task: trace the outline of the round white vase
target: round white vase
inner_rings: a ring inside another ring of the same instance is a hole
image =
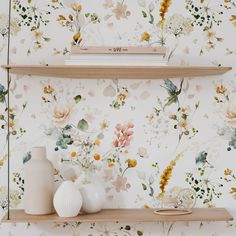
[[[82,211],[86,213],[94,213],[98,212],[102,209],[104,205],[106,200],[106,196],[104,188],[98,183],[85,183],[87,184],[83,184],[80,188],[80,190],[82,197],[83,201],[82,206]]]
[[[49,214],[53,213],[53,206],[54,184],[54,171],[52,163],[46,158],[46,147],[33,147],[31,154],[31,159],[25,164],[24,169],[25,184],[24,191],[24,203],[25,213],[35,215],[40,215]]]
[[[78,215],[80,211],[82,204],[82,198],[80,192],[75,184],[71,181],[64,181],[59,187],[55,193],[53,201],[54,207],[57,213],[60,217],[74,217]]]

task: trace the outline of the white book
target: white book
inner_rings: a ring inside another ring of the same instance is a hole
[[[95,66],[134,66],[167,66],[168,62],[166,60],[160,61],[154,61],[146,60],[138,61],[132,60],[134,61],[127,60],[129,61],[123,60],[118,61],[114,60],[66,60],[65,63],[67,65],[83,65],[90,66],[88,65]]]

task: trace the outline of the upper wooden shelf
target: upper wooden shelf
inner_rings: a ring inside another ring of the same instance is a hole
[[[59,65],[44,65],[46,66],[38,65],[3,65],[2,68],[9,69],[11,73],[17,74],[32,75],[53,77],[74,78],[84,78],[107,79],[155,79],[164,78],[187,77],[197,77],[215,75],[219,75],[223,74],[232,69],[231,67],[206,67],[178,66],[160,66],[156,67],[150,66],[81,66]]]
[[[234,218],[229,214],[227,210],[223,208],[194,208],[192,214],[187,215],[171,216],[166,216],[154,214],[154,209],[105,209],[98,213],[94,214],[86,214],[71,218],[62,218],[57,216],[56,214],[39,216],[25,214],[23,210],[10,210],[10,220],[7,220],[7,215],[3,218],[2,222],[7,223],[21,223],[25,222],[34,223],[63,222],[126,222],[155,222],[159,221],[164,222],[187,221],[230,221]]]

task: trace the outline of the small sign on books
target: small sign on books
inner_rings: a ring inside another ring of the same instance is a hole
[[[97,47],[93,46],[89,47],[77,47],[73,46],[71,50],[71,54],[158,54],[165,55],[167,52],[167,48],[165,47],[137,47],[133,46],[125,47],[106,47],[108,46],[102,47]]]
[[[166,59],[167,49],[164,47],[72,47],[72,51],[69,60],[68,58],[65,62],[66,65],[95,65],[128,66],[126,65],[133,66],[163,66],[167,65],[167,57]]]

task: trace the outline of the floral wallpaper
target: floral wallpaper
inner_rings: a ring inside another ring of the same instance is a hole
[[[71,45],[82,46],[94,45],[115,46],[129,45],[152,46],[164,45],[169,48],[168,60],[170,65],[191,65],[232,66],[233,70],[223,76],[153,80],[106,80],[68,79],[11,75],[10,90],[7,90],[6,71],[0,70],[0,202],[0,216],[4,215],[7,208],[7,105],[7,94],[11,99],[10,105],[11,177],[11,208],[22,208],[24,196],[24,165],[31,157],[31,146],[47,145],[48,158],[54,163],[56,186],[67,178],[77,182],[96,177],[104,186],[107,196],[106,207],[119,207],[136,208],[161,207],[161,195],[175,196],[184,188],[192,189],[196,193],[198,207],[226,207],[236,219],[236,72],[234,67],[236,51],[235,43],[236,33],[236,0],[183,0],[179,1],[169,0],[45,0],[12,0],[10,59],[11,63],[20,64],[62,64],[69,56]],[[80,235],[97,236],[188,235],[236,235],[236,221],[230,222],[149,223],[103,224],[99,223],[83,224],[78,222],[59,224],[0,224],[0,234],[9,236],[26,235]],[[8,1],[3,0],[0,9],[0,62],[5,65],[7,58],[8,16]]]

